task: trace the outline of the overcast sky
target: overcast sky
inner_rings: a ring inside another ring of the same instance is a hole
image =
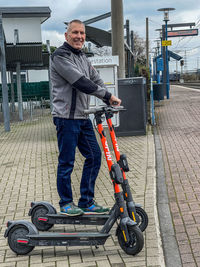
[[[156,45],[155,39],[158,39],[159,35],[155,30],[162,27],[163,22],[163,13],[156,10],[159,8],[168,7],[172,7],[177,10],[170,12],[169,23],[178,23],[195,22],[200,29],[200,0],[192,0],[188,1],[184,0],[167,0],[142,0],[138,1],[134,0],[123,0],[124,14],[124,21],[129,18],[130,22],[130,29],[138,33],[141,37],[145,39],[146,31],[145,29],[146,25],[146,17],[149,17],[149,30],[150,46],[152,50]],[[42,36],[44,43],[48,38],[52,45],[58,46],[62,44],[64,40],[64,36],[65,28],[64,21],[69,21],[76,18],[83,21],[108,12],[111,11],[111,7],[110,0],[57,0],[59,1],[51,0],[0,0],[0,6],[4,7],[7,6],[49,6],[51,10],[51,17],[42,24]],[[169,49],[183,56],[186,54],[187,58],[188,68],[200,66],[200,36],[195,37],[177,38],[172,38],[172,45]],[[111,29],[111,18],[106,19],[91,25],[92,26],[107,30]],[[172,67],[173,62],[170,62]]]

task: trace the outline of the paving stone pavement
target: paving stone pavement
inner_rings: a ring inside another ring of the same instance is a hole
[[[136,256],[130,256],[125,254],[119,246],[115,234],[115,226],[111,231],[111,237],[106,241],[105,245],[98,248],[90,247],[36,247],[29,255],[21,256],[16,256],[9,248],[7,244],[7,240],[3,237],[7,221],[23,219],[30,220],[28,213],[31,201],[38,201],[43,200],[51,202],[58,209],[58,198],[56,186],[56,174],[58,150],[57,149],[56,133],[52,121],[51,116],[47,115],[30,121],[15,123],[11,124],[11,132],[5,133],[2,124],[0,124],[0,234],[0,267],[25,267],[29,266],[34,267],[46,266],[51,267],[91,267],[95,266],[102,267],[125,267],[144,266],[153,267],[164,266],[162,247],[160,236],[156,205],[155,153],[154,142],[150,127],[146,136],[124,137],[118,138],[119,146],[121,153],[126,153],[131,171],[127,174],[135,202],[141,203],[148,214],[149,218],[149,225],[144,234],[145,242],[143,250]],[[95,193],[97,202],[104,205],[112,206],[114,202],[113,189],[108,172],[105,159],[104,159],[96,185],[96,189]],[[77,150],[76,161],[72,178],[72,184],[75,202],[77,202],[79,195],[79,186],[82,169],[83,159]],[[51,231],[60,231],[92,229],[99,229],[99,227],[93,226],[71,226],[55,225]],[[182,207],[186,213],[186,217],[188,228],[192,235],[194,240],[197,228],[188,226],[195,220],[199,218],[196,212],[192,220],[187,212],[189,206],[183,205]],[[198,186],[194,188],[196,196],[198,192]],[[194,200],[193,207],[198,208]],[[194,146],[195,153],[199,153],[198,152]],[[179,232],[182,233],[181,224]],[[177,206],[174,206],[175,213]],[[194,241],[191,246],[195,245]]]
[[[178,244],[183,267],[200,267],[200,104],[200,90],[195,90],[186,88],[179,86],[171,86],[170,95],[170,99],[155,103],[155,110],[157,127],[161,145],[164,164],[165,175],[171,213],[175,232],[175,236]]]

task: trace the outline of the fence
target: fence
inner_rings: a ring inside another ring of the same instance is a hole
[[[36,82],[26,83],[22,83],[22,100],[25,101],[32,99],[35,99],[40,100],[41,98],[50,100],[49,99],[49,82],[47,81],[44,81],[40,82]],[[8,84],[8,94],[9,102],[11,102],[11,84]],[[17,87],[15,83],[14,85],[14,99],[16,103],[17,101]],[[2,87],[0,83],[0,99],[2,99]]]
[[[31,83],[22,83],[22,90],[23,112],[23,116],[24,120],[31,119],[35,117],[42,116],[45,114],[50,113],[50,107],[49,86],[49,82],[43,81],[45,82]],[[10,113],[10,120],[13,121],[17,121],[19,120],[18,111],[18,105],[17,88],[15,83],[14,85],[14,101],[12,101],[11,96],[11,84],[8,84],[8,94]],[[2,87],[0,83],[0,122],[4,121],[3,120],[2,94]]]

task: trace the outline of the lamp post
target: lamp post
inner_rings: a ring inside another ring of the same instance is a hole
[[[160,41],[159,39],[154,41],[157,43],[156,52],[156,58],[155,56],[156,60],[155,64],[156,68],[156,80],[159,85],[160,83],[160,66],[158,66],[160,61],[161,60],[159,56],[160,56],[160,50],[159,52],[160,47],[159,43]]]
[[[169,79],[169,70],[168,53],[168,47],[166,46],[165,54],[166,62],[166,91],[167,99],[169,99],[169,92],[170,88]],[[175,8],[161,8],[156,11],[160,11],[164,12],[165,29],[165,39],[167,42],[167,23],[169,20],[169,11],[175,10]]]
[[[162,61],[162,68],[160,65],[160,69],[158,74],[158,78],[159,82],[157,83],[160,83],[160,80],[163,84],[163,56],[162,58],[163,53],[162,40],[162,29],[157,29],[155,30],[159,32],[160,41],[161,51],[161,56],[160,61]],[[160,79],[160,71],[162,71],[162,79]]]

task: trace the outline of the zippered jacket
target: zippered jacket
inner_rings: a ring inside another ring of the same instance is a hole
[[[52,90],[52,103],[53,107],[52,114],[55,117],[60,117],[70,119],[83,119],[87,118],[83,111],[89,108],[90,100],[90,95],[93,95],[101,99],[105,102],[108,103],[111,96],[111,93],[108,92],[103,82],[98,73],[92,65],[86,56],[83,52],[72,47],[66,42],[54,52],[51,57],[50,70],[50,75]]]

